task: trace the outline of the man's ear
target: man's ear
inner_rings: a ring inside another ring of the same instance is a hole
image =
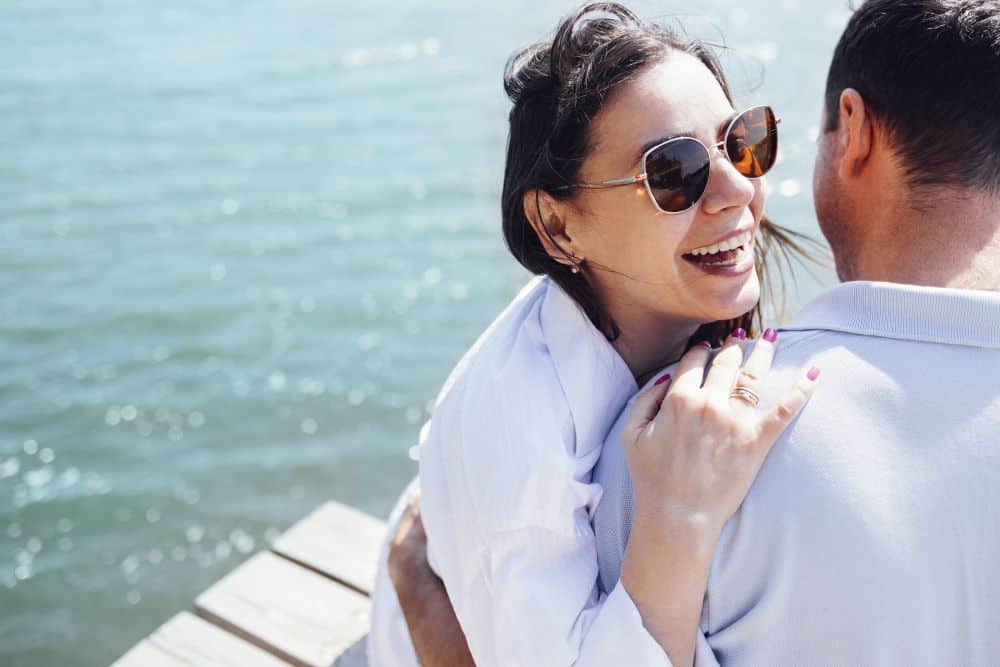
[[[839,168],[839,176],[844,180],[851,180],[860,176],[869,164],[875,145],[875,131],[874,120],[870,111],[859,92],[852,88],[847,88],[841,94],[839,102],[839,138],[841,157]]]
[[[531,189],[525,192],[522,202],[525,214],[546,253],[556,261],[567,266],[577,264],[583,257],[576,257],[574,243],[568,232],[563,208],[547,193],[539,189]]]

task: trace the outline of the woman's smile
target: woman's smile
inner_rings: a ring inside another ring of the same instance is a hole
[[[754,229],[751,227],[729,233],[720,240],[691,250],[682,255],[683,259],[700,270],[711,275],[732,276],[738,276],[743,275],[753,269],[755,261],[754,254]]]

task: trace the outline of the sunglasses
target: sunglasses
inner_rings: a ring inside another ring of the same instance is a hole
[[[561,186],[553,189],[560,190],[576,188],[601,189],[644,182],[648,193],[655,206],[663,213],[676,214],[690,210],[705,193],[710,178],[711,148],[721,149],[738,172],[749,179],[756,179],[767,173],[775,163],[778,145],[777,126],[780,121],[769,106],[759,106],[743,111],[730,122],[721,141],[709,147],[697,138],[688,136],[673,138],[651,147],[642,156],[642,172],[631,177],[601,181],[597,183],[583,183]]]

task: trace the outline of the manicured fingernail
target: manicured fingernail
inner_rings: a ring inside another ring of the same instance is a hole
[[[764,331],[762,338],[765,340],[772,343],[776,341],[778,334],[777,329],[769,328]]]
[[[712,347],[711,343],[705,340],[701,340],[697,345],[705,348],[711,351]]]
[[[658,386],[670,381],[671,379],[671,375],[667,374],[660,378],[655,382],[654,386]]]
[[[807,373],[807,378],[811,381],[816,381],[820,375],[821,371],[819,367],[812,367]]]
[[[742,328],[737,328],[732,332],[732,336],[737,339],[742,340],[746,340],[746,331]]]

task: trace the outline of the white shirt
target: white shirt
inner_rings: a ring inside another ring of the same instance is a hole
[[[991,665],[1000,658],[1000,293],[856,282],[839,285],[813,299],[780,335],[775,368],[762,390],[762,407],[772,404],[807,363],[821,367],[820,385],[800,418],[771,451],[741,507],[724,528],[710,570],[697,647],[696,665]],[[606,491],[596,513],[602,588],[615,588],[632,517],[632,489],[620,441],[622,418],[609,435],[593,477]]]
[[[478,667],[529,665],[547,666],[670,665],[665,653],[644,628],[636,607],[621,584],[605,594],[598,590],[597,548],[590,520],[603,491],[590,477],[608,429],[637,386],[627,365],[571,298],[549,278],[534,278],[459,362],[441,390],[420,448],[421,504],[431,566],[442,577]],[[416,664],[382,559],[373,601],[370,659],[375,667]]]

